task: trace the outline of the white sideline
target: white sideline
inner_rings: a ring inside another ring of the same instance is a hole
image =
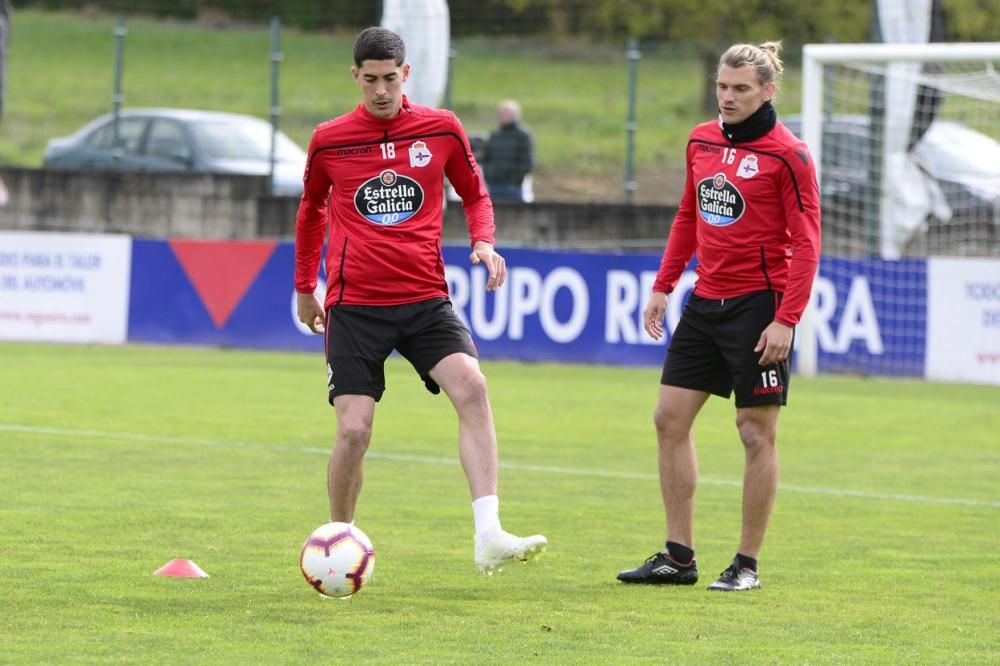
[[[7,423],[0,423],[0,432],[19,432],[33,434],[80,437],[92,437],[105,439],[255,450],[284,451],[327,455],[330,449],[314,447],[293,447],[242,442],[121,432],[113,432],[85,429],[67,429]],[[1000,501],[980,500],[861,491],[845,489],[802,486],[779,484],[780,491],[866,499],[887,500],[939,505],[957,505],[979,507],[1000,508]],[[551,474],[657,481],[657,475],[649,473],[637,473],[555,466],[538,465],[501,462],[499,466],[504,469]],[[459,461],[453,458],[368,451],[366,457],[370,459],[438,465],[458,465]],[[735,480],[700,478],[698,483],[723,486],[740,486],[743,482]]]

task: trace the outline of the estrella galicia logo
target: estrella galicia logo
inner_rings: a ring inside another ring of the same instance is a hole
[[[401,223],[413,216],[420,210],[424,199],[423,189],[418,182],[406,176],[398,174],[390,168],[383,171],[376,177],[370,179],[361,185],[355,195],[354,200],[356,208],[360,214],[373,223],[382,226],[393,226]]]
[[[736,222],[743,215],[746,206],[743,197],[737,188],[728,181],[724,173],[719,173],[712,177],[704,179],[697,184],[697,203],[699,212],[703,220],[709,225],[719,227],[727,226]]]

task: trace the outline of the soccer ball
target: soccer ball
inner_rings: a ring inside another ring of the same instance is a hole
[[[332,522],[320,526],[309,535],[301,549],[300,568],[307,582],[323,596],[332,597],[348,597],[359,591],[370,579],[374,569],[375,553],[370,539],[357,527],[343,522]]]

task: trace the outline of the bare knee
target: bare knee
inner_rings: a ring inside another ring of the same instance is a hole
[[[668,446],[686,442],[689,436],[690,428],[685,420],[667,405],[659,403],[654,410],[653,419],[658,441],[661,446]]]
[[[362,418],[350,417],[338,422],[337,435],[337,447],[344,447],[347,452],[357,455],[363,455],[369,446],[372,434],[372,421]]]
[[[478,367],[468,366],[463,371],[449,387],[448,395],[458,410],[469,407],[485,406],[488,402],[488,391],[486,378]]]
[[[741,440],[749,455],[753,455],[758,452],[776,447],[776,420],[769,415],[764,416],[754,413],[740,412],[737,417],[736,424]]]

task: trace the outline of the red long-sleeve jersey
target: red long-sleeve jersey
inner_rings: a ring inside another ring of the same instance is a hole
[[[399,305],[448,295],[441,249],[445,174],[462,198],[472,244],[478,241],[494,242],[493,207],[464,129],[453,112],[410,104],[404,95],[401,113],[388,121],[374,117],[361,104],[351,112],[318,126],[311,139],[302,195],[296,221],[295,291],[306,294],[315,290],[324,237],[328,233],[326,260],[327,284],[325,307],[337,304]]]
[[[717,120],[697,125],[690,135],[686,156],[687,168],[685,188],[669,237],[653,290],[670,294],[693,254],[697,253],[695,294],[710,299],[730,298],[768,288],[784,294],[774,320],[790,326],[797,324],[808,302],[820,255],[820,204],[814,165],[806,146],[779,122],[765,135],[744,143],[731,143],[723,137]]]

